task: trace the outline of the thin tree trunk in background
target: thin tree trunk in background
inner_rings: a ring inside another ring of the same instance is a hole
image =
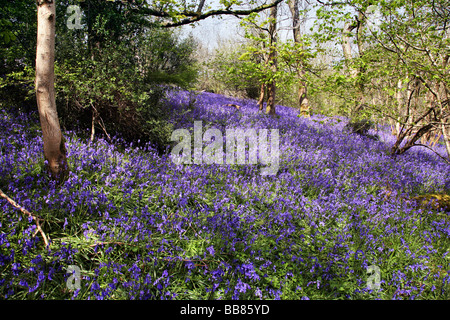
[[[266,114],[275,115],[276,111],[275,110],[275,102],[276,86],[274,81],[267,85],[267,89],[268,95],[266,110]]]
[[[441,114],[441,130],[444,142],[445,147],[447,152],[447,157],[450,161],[450,121],[443,116],[446,110],[445,111],[444,105],[446,105],[449,110],[450,108],[450,102],[448,97],[447,90],[445,83],[442,83],[443,87],[443,99],[444,101],[439,101],[440,110]],[[446,103],[444,103],[445,100]]]
[[[350,42],[349,33],[355,28],[348,22],[346,22],[343,29],[342,38],[342,45],[344,57],[346,61],[347,67],[349,69],[350,75],[354,80],[357,77],[358,73],[357,69],[356,69],[352,66],[350,64],[352,60],[351,46]]]
[[[435,128],[433,128],[422,136],[421,140],[421,144],[425,144],[424,145],[428,144],[433,147],[433,142],[436,135],[436,131]],[[425,97],[426,104],[428,109],[430,109],[434,108],[435,100],[435,99],[434,95],[430,92],[428,92]],[[432,117],[428,116],[426,120],[426,121],[431,122],[433,121]]]
[[[445,111],[443,104],[444,104],[441,100],[440,104],[441,110],[441,128],[448,159],[450,160],[450,123],[449,119],[444,119],[443,115]],[[443,97],[446,104],[445,103],[447,111],[450,115],[450,104],[448,92],[448,88],[444,82],[442,82],[443,92]],[[443,68],[449,70],[447,69],[450,59],[450,55],[446,54],[443,59],[442,64]],[[447,30],[447,35],[450,35],[448,31]],[[447,74],[448,76],[448,72],[447,70]]]
[[[403,122],[409,124],[411,124],[411,106],[412,98],[414,93],[414,89],[412,87],[412,81],[411,79],[408,83],[407,92],[407,99],[406,106],[404,112],[404,118]]]
[[[39,0],[37,10],[37,40],[36,63],[36,73],[35,86],[37,102],[43,136],[44,154],[45,158],[48,162],[48,168],[52,179],[58,181],[62,181],[68,173],[68,168],[65,145],[61,130],[56,107],[54,83],[55,32],[56,6],[54,0]]]
[[[442,135],[444,140],[445,148],[446,146],[447,156],[450,161],[450,124],[448,123],[444,123],[446,122],[442,119],[441,125]]]
[[[304,117],[310,117],[309,106],[309,101],[307,97],[307,86],[306,82],[302,80],[305,74],[303,63],[303,52],[299,57],[301,61],[297,67],[297,71],[299,80],[298,99],[298,102],[300,110],[300,115]],[[298,44],[302,43],[301,39],[300,24],[299,10],[298,5],[298,0],[289,0],[288,4],[292,15],[293,29],[293,34],[294,42]]]
[[[97,120],[97,113],[93,106],[91,107],[92,111],[92,119],[91,130],[91,134],[90,141],[92,142],[94,141],[95,131],[95,124]]]
[[[300,85],[298,93],[298,97],[300,108],[300,115],[304,117],[310,117],[310,114],[309,101],[307,97],[307,91],[306,82],[300,80],[299,85]],[[303,71],[299,71],[298,73],[300,78],[304,76],[305,72]]]
[[[397,90],[396,94],[397,106],[399,114],[402,114],[403,106],[402,108],[403,103],[402,98],[402,92],[401,92],[403,84],[401,79],[399,79],[397,83]],[[396,137],[397,135],[397,138],[400,133],[401,125],[399,121],[400,115],[395,123]]]
[[[365,84],[364,76],[366,72],[366,68],[362,62],[358,70],[357,79],[357,84],[359,97],[358,98],[358,104],[353,116],[358,116],[359,112],[366,107]],[[364,54],[363,45],[363,38],[364,26],[366,22],[366,15],[359,11],[358,17],[358,21],[356,25],[357,31],[356,31],[358,54],[359,59],[363,58]],[[364,13],[367,9],[367,3],[364,6]]]
[[[362,58],[364,53],[363,48],[362,36],[363,32],[363,28],[366,21],[365,14],[360,12],[357,19],[355,23],[351,24],[348,22],[345,23],[342,34],[342,44],[343,52],[350,74],[351,78],[355,80],[355,85],[357,88],[357,100],[354,108],[351,112],[350,117],[353,118],[357,116],[366,104],[366,98],[364,94],[364,80],[362,77],[366,71],[362,65],[359,69],[351,65],[353,58],[351,51],[351,47],[349,34],[356,28],[357,29],[356,34],[356,41],[358,49],[358,58]],[[365,12],[367,8],[366,4],[364,9],[363,7],[363,12]]]
[[[275,74],[277,70],[277,54],[275,46],[276,46],[276,30],[277,20],[276,22],[277,16],[277,5],[270,9],[270,14],[269,35],[270,39],[268,59],[269,66],[273,74]],[[275,115],[276,112],[275,107],[275,100],[276,88],[275,79],[272,78],[271,82],[267,84],[267,94],[268,96],[266,110],[266,114]]]
[[[262,83],[260,89],[260,94],[258,102],[258,106],[260,111],[264,110],[263,109],[265,93],[265,85],[266,84]]]
[[[358,70],[351,65],[353,58],[351,50],[351,47],[349,33],[356,27],[347,22],[346,22],[343,29],[342,36],[342,46],[344,57],[346,61],[347,69],[349,70],[350,76],[355,82],[358,75]],[[355,105],[355,107],[351,110],[350,115],[351,119],[352,118],[359,108],[359,102],[360,104],[359,100]]]

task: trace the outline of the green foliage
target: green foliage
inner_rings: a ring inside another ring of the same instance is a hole
[[[13,25],[11,21],[4,19],[0,19],[0,45],[3,46],[8,45],[12,42],[16,40],[16,38],[15,34],[11,30]]]
[[[353,120],[349,122],[349,123],[345,125],[344,130],[349,132],[353,134],[357,134],[366,137],[376,140],[380,139],[375,135],[369,134],[369,130],[375,128],[375,124],[370,120],[366,119],[361,119],[363,120]]]
[[[259,80],[254,71],[257,65],[251,58],[248,60],[247,52],[245,50],[245,44],[234,48],[230,47],[223,47],[216,51],[214,58],[208,66],[214,70],[212,79],[224,85],[223,91],[228,90],[239,95],[240,91],[246,96],[253,99],[257,99],[260,85]]]
[[[146,142],[151,140],[161,152],[170,141],[171,126],[167,120],[167,115],[162,99],[164,95],[163,85],[176,85],[188,88],[196,79],[197,68],[192,56],[196,44],[192,38],[181,39],[179,34],[172,30],[144,27],[137,22],[128,21],[126,11],[120,9],[118,4],[90,0],[90,6],[83,4],[87,15],[85,28],[80,30],[71,30],[65,29],[57,39],[56,79],[57,102],[63,127],[70,128],[75,124],[90,129],[95,115],[96,126],[101,133],[118,134],[127,140]]]
[[[405,90],[412,89],[411,80],[419,76],[422,89],[414,91],[418,96],[408,108],[413,108],[415,115],[425,111],[427,95],[433,94],[437,84],[449,86],[448,68],[442,60],[448,53],[448,10],[448,1],[382,1],[354,0],[343,3],[333,3],[329,0],[328,5],[318,4],[316,15],[318,19],[312,29],[317,47],[322,47],[332,58],[322,64],[316,63],[318,72],[315,72],[313,94],[327,92],[340,102],[337,108],[349,116],[353,108],[360,103],[361,97],[365,98],[366,117],[393,118],[405,124],[409,116],[401,110],[406,109],[407,99],[403,97],[400,103],[397,98],[398,92],[397,84],[401,79],[403,88],[399,91],[406,97]],[[342,36],[345,22],[354,27],[349,35],[352,46],[353,57],[348,60],[342,59]],[[351,69],[358,71],[356,77],[350,77]]]
[[[181,39],[179,34],[175,31],[159,29],[155,28],[147,31],[138,45],[138,48],[144,48],[139,50],[139,57],[140,63],[144,69],[144,75],[145,81],[154,84],[174,84],[186,88],[190,88],[196,81],[199,69],[196,62],[192,57],[193,53],[197,49],[197,44],[191,35],[184,39]]]
[[[34,78],[32,77],[36,51],[36,6],[34,2],[21,0],[12,2],[10,1],[2,1],[0,13],[0,100],[6,104],[22,106],[29,103],[34,98],[33,87]]]
[[[369,130],[374,128],[374,124],[369,120],[365,119],[362,120],[349,122],[345,127],[350,130],[351,133],[354,133],[362,135],[367,135]]]
[[[236,95],[241,95],[253,99],[259,98],[261,84],[267,84],[275,81],[277,89],[277,93],[276,97],[277,103],[293,107],[297,107],[297,69],[308,65],[307,61],[315,55],[315,52],[304,49],[310,45],[306,36],[302,45],[292,41],[278,42],[274,45],[271,45],[267,36],[263,31],[258,31],[246,25],[245,42],[238,46],[223,46],[215,53],[214,58],[208,66],[212,71],[213,77],[215,81],[223,85],[218,92],[223,93],[227,90]],[[275,71],[267,60],[271,46],[276,50],[277,58],[277,67]],[[245,21],[249,24],[257,22],[258,14],[248,16]],[[263,20],[262,25],[268,24],[266,20]]]
[[[63,0],[57,2],[55,71],[55,86],[58,112],[62,125],[67,129],[77,127],[91,128],[93,111],[97,116],[96,132],[118,134],[129,140],[153,141],[161,151],[169,141],[171,126],[167,121],[167,115],[162,101],[163,95],[162,85],[176,85],[189,89],[197,79],[198,68],[192,54],[196,48],[196,44],[192,37],[182,39],[177,31],[155,28],[148,28],[148,23],[131,13],[130,8],[118,2],[99,0],[89,0],[77,2]],[[3,103],[28,106],[35,109],[34,80],[34,68],[36,49],[36,4],[28,1],[6,2],[0,14],[0,97]],[[71,4],[79,4],[82,14],[82,29],[69,29],[66,24],[68,16],[66,9]]]

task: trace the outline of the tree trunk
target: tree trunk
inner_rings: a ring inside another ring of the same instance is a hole
[[[397,83],[397,90],[396,95],[398,115],[397,120],[395,123],[396,137],[397,135],[397,138],[400,133],[401,128],[401,124],[399,120],[403,112],[403,107],[402,88],[403,84],[401,79],[399,79]]]
[[[351,77],[354,79],[357,77],[358,73],[357,69],[350,65],[352,59],[351,46],[350,42],[349,33],[355,28],[348,22],[346,22],[343,29],[342,40],[342,45],[344,57],[346,61]]]
[[[52,0],[39,0],[37,10],[37,40],[36,63],[36,73],[35,86],[37,102],[43,136],[44,154],[45,158],[48,162],[48,168],[52,179],[61,182],[65,178],[68,173],[68,168],[65,145],[61,130],[56,108],[54,81],[55,34],[55,21],[56,17],[55,2]]]
[[[264,104],[265,90],[265,85],[266,84],[262,83],[260,89],[260,94],[258,102],[258,106],[260,111],[264,110],[263,109]]]
[[[270,9],[270,16],[269,33],[270,41],[268,59],[269,66],[271,70],[272,75],[275,75],[277,68],[277,54],[275,46],[276,46],[276,31],[277,19],[277,6],[275,6]],[[275,105],[275,98],[276,88],[275,79],[272,77],[271,81],[267,85],[267,94],[268,94],[266,110],[266,114],[274,115],[276,114]]]
[[[297,67],[298,78],[299,80],[298,99],[298,103],[300,110],[300,115],[304,117],[310,117],[309,106],[309,101],[307,97],[307,87],[306,82],[302,80],[305,74],[303,62],[303,53],[301,53],[299,58],[300,62]],[[301,38],[300,25],[300,21],[298,4],[298,0],[289,0],[288,4],[292,15],[292,19],[293,33],[294,42],[298,44],[302,44]]]
[[[440,100],[441,116],[441,126],[442,134],[447,153],[447,157],[450,161],[450,121],[444,118],[444,105],[443,107],[444,102]],[[443,98],[445,102],[447,114],[450,114],[450,104],[447,85],[442,81],[443,93]],[[442,64],[443,68],[449,70],[447,69],[450,59],[450,55],[447,54],[443,59]],[[449,31],[447,31],[447,36],[450,36]],[[448,75],[448,70],[446,74]]]
[[[352,54],[349,33],[356,27],[348,22],[346,22],[343,29],[342,38],[342,47],[344,56],[346,63],[348,71],[349,69],[350,77],[356,82],[358,75],[358,70],[351,65],[353,58]],[[356,101],[354,108],[350,112],[350,118],[353,118],[358,111],[359,110],[361,101],[360,101]],[[358,91],[358,100],[361,98]]]
[[[445,121],[443,118],[441,121],[441,126],[442,134],[447,153],[447,157],[450,161],[450,124],[445,122]]]
[[[266,114],[275,115],[276,111],[275,110],[275,100],[276,86],[274,81],[267,85],[268,89],[268,96],[266,110]]]
[[[355,85],[357,89],[357,98],[355,106],[351,113],[350,117],[352,118],[357,117],[360,112],[366,105],[366,98],[364,94],[364,87],[365,85],[363,77],[366,71],[364,67],[357,68],[351,65],[353,58],[351,51],[351,47],[349,34],[356,28],[356,32],[358,52],[358,58],[362,58],[364,53],[362,40],[363,28],[365,24],[366,20],[365,15],[360,12],[358,17],[352,25],[348,22],[345,23],[342,34],[342,46],[345,59],[347,63],[347,67],[349,70],[351,78],[355,80]],[[363,9],[363,12],[365,12],[367,8],[366,4]]]
[[[310,114],[309,101],[307,97],[307,91],[306,82],[305,82],[301,80],[300,79],[299,84],[298,98],[300,109],[300,115],[303,117],[310,117]],[[299,71],[299,78],[303,77],[304,73],[303,71]]]
[[[91,107],[92,111],[92,119],[91,130],[91,134],[90,141],[92,142],[94,141],[95,131],[95,124],[97,120],[97,117],[98,115],[96,110],[93,106]]]

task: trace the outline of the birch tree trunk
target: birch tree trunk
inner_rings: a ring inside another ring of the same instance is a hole
[[[447,157],[450,161],[450,123],[446,122],[443,118],[441,121],[441,126],[442,134],[447,153]]]
[[[349,33],[356,27],[347,22],[346,22],[343,29],[342,36],[342,47],[344,56],[349,73],[351,78],[356,82],[358,75],[358,71],[352,64],[353,57],[352,54]],[[355,113],[357,113],[360,104],[359,100],[355,105],[353,109],[350,113],[350,117],[353,118]],[[358,92],[358,100],[361,98]]]
[[[398,137],[400,133],[401,128],[401,124],[399,120],[401,116],[403,113],[403,103],[402,90],[403,84],[402,79],[398,79],[397,86],[396,99],[398,112],[399,116],[398,115],[397,120],[395,123],[395,131],[396,131],[395,135]]]
[[[276,5],[270,9],[270,14],[269,35],[270,39],[269,48],[268,60],[269,66],[273,75],[275,75],[277,68],[277,54],[275,46],[276,46],[276,37],[277,15],[277,5]],[[276,112],[275,107],[275,102],[276,86],[275,79],[271,78],[273,79],[267,84],[267,93],[268,97],[267,99],[266,114],[275,115]]]
[[[309,102],[307,96],[307,87],[306,82],[302,80],[305,74],[303,62],[303,53],[299,56],[300,62],[297,68],[297,73],[299,81],[298,98],[298,103],[300,110],[300,115],[304,117],[310,117],[309,106]],[[292,15],[293,30],[293,34],[294,42],[298,44],[302,43],[301,39],[300,24],[299,11],[298,4],[298,0],[289,0],[288,4]]]
[[[352,58],[350,39],[349,34],[354,28],[349,22],[346,22],[343,29],[342,38],[342,45],[344,57],[347,63],[347,68],[349,69],[350,75],[354,80],[357,77],[358,73],[357,69],[350,65]]]
[[[38,0],[37,5],[37,40],[35,88],[38,108],[43,137],[44,153],[45,158],[48,162],[48,168],[52,179],[61,182],[65,178],[68,173],[68,168],[65,145],[61,130],[56,108],[54,81],[55,34],[55,26],[56,12],[54,0]]]

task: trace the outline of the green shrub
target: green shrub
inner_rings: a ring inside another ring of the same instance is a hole
[[[363,120],[354,120],[349,122],[344,128],[344,130],[349,132],[353,134],[357,134],[363,136],[376,140],[378,140],[378,136],[369,134],[369,130],[375,128],[375,124],[370,120],[366,119],[361,119]]]
[[[124,18],[114,7],[109,7],[105,4],[104,11],[91,12],[92,27],[84,31],[64,32],[57,40],[57,55],[55,64],[57,104],[62,126],[66,129],[80,128],[91,129],[94,119],[96,132],[110,136],[117,135],[129,141],[151,142],[162,152],[170,139],[171,125],[167,120],[167,113],[162,102],[165,93],[163,87],[169,84],[187,87],[196,79],[197,71],[195,62],[191,57],[196,45],[192,38],[183,39],[174,31],[155,28],[145,28],[137,24],[134,28],[128,25],[124,30],[116,28]],[[117,21],[116,25],[110,21]]]

